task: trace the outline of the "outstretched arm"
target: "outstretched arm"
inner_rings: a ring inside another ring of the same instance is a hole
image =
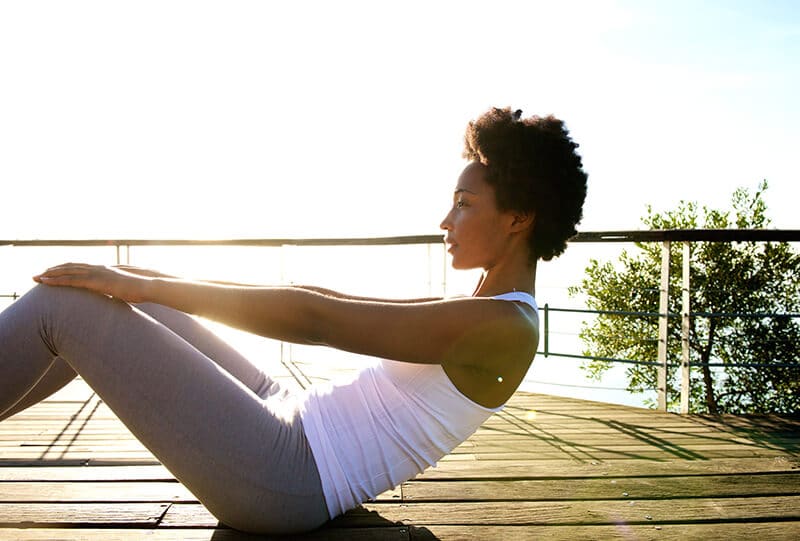
[[[330,297],[347,300],[358,301],[386,303],[397,304],[411,304],[438,301],[444,300],[442,297],[411,298],[407,299],[381,298],[362,296],[347,294],[321,287],[305,285],[292,286],[314,292]]]
[[[275,339],[308,344],[322,344],[353,352],[408,362],[484,366],[488,362],[530,362],[535,348],[535,316],[525,317],[512,303],[475,298],[409,303],[381,302],[331,296],[319,290],[296,287],[262,287],[222,285],[171,278],[142,276],[120,269],[88,265],[68,264],[50,269],[34,279],[44,284],[83,288],[131,302],[154,302]]]
[[[317,286],[305,285],[292,285],[291,287],[303,289],[316,292],[329,297],[359,301],[368,301],[407,304],[443,300],[442,297],[431,297],[402,299],[369,297],[347,294],[337,291]],[[114,268],[137,275],[154,278],[179,278],[158,271],[127,265],[116,265]],[[265,287],[252,284],[214,280],[201,280],[207,283],[240,287]]]
[[[265,321],[255,309],[267,287],[217,283],[181,279],[160,272],[126,266],[109,267],[74,263],[66,263],[49,269],[43,273],[34,277],[34,281],[51,286],[66,286],[84,289],[133,303],[151,302],[171,307],[181,311],[215,320],[234,327],[283,340],[301,343],[314,343],[314,334],[310,328],[302,328],[298,325],[289,326],[278,321]],[[299,321],[303,319],[297,315],[287,319]],[[297,306],[298,302],[288,301],[290,305]],[[286,307],[274,313],[286,312]]]

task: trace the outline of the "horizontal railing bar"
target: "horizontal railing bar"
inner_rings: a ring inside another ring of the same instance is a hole
[[[543,351],[537,351],[537,355],[553,356],[586,360],[586,359],[593,360],[598,360],[608,362],[613,362],[629,364],[644,365],[660,365],[659,361],[645,361],[621,359],[607,357],[579,355],[575,354],[557,353],[550,351],[546,353]],[[667,366],[679,366],[679,364],[671,363]]]
[[[563,308],[549,307],[546,309],[552,312],[579,313],[605,315],[635,316],[652,317],[660,317],[662,314],[655,312],[622,311],[614,310],[599,310],[583,309]],[[730,313],[698,312],[690,312],[689,317],[721,317],[758,318],[777,317],[800,318],[800,313],[766,313],[762,312],[748,313]],[[666,316],[672,318],[680,317],[681,313],[670,312]]]
[[[125,246],[257,246],[269,247],[292,246],[362,246],[391,245],[432,244],[443,243],[443,235],[414,235],[410,236],[356,238],[282,238],[272,239],[262,238],[240,239],[191,240],[187,239],[45,239],[23,240],[0,240],[0,246],[31,247],[43,247],[66,246],[80,247]]]
[[[557,308],[548,306],[548,310],[552,312],[584,313],[588,314],[609,315],[632,316],[655,317],[659,317],[662,315],[657,312],[641,312],[629,311],[607,310],[576,309],[566,308]],[[681,314],[673,313],[668,313],[667,317],[677,317]]]
[[[762,368],[766,367],[771,368],[786,368],[800,370],[800,364],[796,363],[785,363],[781,362],[771,363],[758,363],[738,362],[734,363],[716,362],[712,363],[712,362],[705,363],[699,362],[690,362],[688,366],[728,367],[727,368],[745,367],[756,368]]]
[[[367,245],[428,244],[443,243],[443,235],[413,235],[409,236],[351,238],[257,238],[202,240],[172,239],[34,239],[0,240],[0,246],[229,246],[334,246]],[[768,229],[682,229],[678,230],[643,230],[621,231],[579,232],[569,242],[637,242],[684,241],[722,242],[761,241],[800,242],[800,230]]]
[[[0,246],[27,247],[67,247],[176,246],[190,247],[195,246],[273,247],[290,246],[334,247],[339,246],[373,246],[439,244],[443,243],[444,235],[413,235],[407,236],[351,238],[272,238],[216,239],[195,240],[183,239],[36,239],[0,240]],[[748,230],[726,229],[722,230],[692,229],[688,230],[651,230],[584,232],[579,233],[569,242],[649,242],[672,241],[718,242],[800,242],[800,230]],[[540,355],[628,364],[658,366],[660,362],[538,351]],[[577,309],[548,307],[548,311],[606,315],[660,317],[660,312],[650,312]],[[751,318],[784,317],[799,318],[800,313],[724,313],[692,312],[689,316],[712,318],[730,317]],[[795,363],[706,363],[690,362],[689,366],[730,367],[754,367],[799,368]],[[18,298],[18,294],[0,294],[0,298]],[[665,315],[670,318],[681,317],[678,313],[671,312]],[[668,367],[678,367],[679,363],[668,363]]]
[[[746,313],[726,313],[718,312],[720,313],[710,312],[690,312],[690,317],[703,317],[710,318],[719,317],[723,318],[727,317],[734,318],[760,318],[777,317],[800,318],[800,313],[766,313],[762,312]]]
[[[688,366],[697,367],[703,366],[714,367],[726,367],[730,368],[741,367],[748,367],[759,368],[759,367],[800,369],[800,364],[794,363],[784,363],[780,362],[774,363],[755,363],[739,362],[735,363],[713,362],[706,363],[698,362],[690,362]],[[607,357],[548,352],[546,355],[544,351],[536,351],[538,355],[552,356],[585,360],[598,360],[606,362],[642,365],[659,365],[660,363],[656,361],[643,361],[622,359]],[[680,363],[668,363],[667,367],[679,367]]]
[[[761,241],[800,242],[800,230],[772,229],[675,229],[673,230],[644,230],[589,232],[581,232],[571,239],[571,242],[650,242],[669,241],[728,242]]]

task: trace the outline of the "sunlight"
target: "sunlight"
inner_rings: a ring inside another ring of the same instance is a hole
[[[774,228],[795,228],[798,187],[794,156],[800,141],[798,10],[788,3],[644,3],[625,0],[571,1],[426,2],[380,3],[362,1],[275,3],[248,1],[232,3],[145,0],[131,4],[80,0],[73,2],[0,3],[0,71],[7,83],[0,86],[0,176],[3,184],[0,239],[171,238],[195,239],[363,237],[437,234],[460,170],[464,125],[489,107],[512,105],[527,114],[554,114],[566,120],[590,176],[582,230],[636,229],[648,203],[662,210],[683,199],[714,206],[735,189],[769,179],[768,201]],[[478,275],[451,271],[439,246],[428,252],[403,247],[396,250],[322,249],[269,250],[133,248],[132,263],[184,276],[255,283],[313,283],[357,294],[394,297],[470,294]],[[114,263],[112,251],[59,248],[46,252],[1,248],[0,295],[29,289],[31,273],[68,260]],[[537,270],[537,298],[560,305],[590,257],[606,257],[607,247],[576,247]],[[538,381],[584,381],[578,367],[541,356],[532,367]]]

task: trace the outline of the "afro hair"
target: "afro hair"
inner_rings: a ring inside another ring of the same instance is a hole
[[[563,122],[553,116],[521,118],[521,110],[493,108],[468,124],[465,136],[464,158],[474,161],[478,161],[487,167],[486,180],[494,188],[498,207],[505,211],[531,212],[534,216],[534,226],[529,238],[530,255],[532,262],[540,259],[548,261],[565,251],[567,241],[577,233],[576,226],[582,218],[582,208],[586,195],[587,175],[583,170],[580,156],[576,152],[578,145],[572,141]]]

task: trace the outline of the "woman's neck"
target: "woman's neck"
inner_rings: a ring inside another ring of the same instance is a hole
[[[503,268],[493,268],[484,270],[474,291],[472,296],[481,296],[486,297],[493,296],[513,291],[517,291],[526,292],[535,295],[536,262],[530,263],[525,260],[524,264],[510,265]]]

